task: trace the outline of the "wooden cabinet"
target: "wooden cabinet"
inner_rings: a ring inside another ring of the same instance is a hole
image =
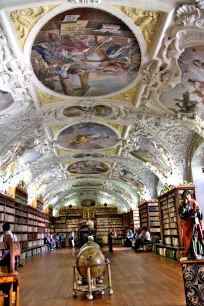
[[[155,201],[151,202],[150,201],[140,204],[139,208],[140,222],[140,226],[144,228],[147,227],[149,232],[151,233],[152,239],[153,240],[159,240],[160,238],[160,218],[158,202]]]

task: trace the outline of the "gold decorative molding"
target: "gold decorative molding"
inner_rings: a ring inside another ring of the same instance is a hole
[[[37,200],[40,200],[38,201],[43,202],[43,198],[42,194],[40,194],[37,196]]]
[[[64,149],[57,147],[56,148],[58,152],[58,154],[63,154],[73,151],[69,149]]]
[[[158,204],[158,199],[152,199],[148,200],[142,199],[141,200],[139,204],[139,206],[145,203],[156,203],[157,202]]]
[[[31,30],[38,20],[54,8],[58,6],[59,5],[51,5],[49,6],[42,6],[24,9],[14,11],[10,13],[10,17],[14,26],[22,48],[23,48],[26,40]]]
[[[20,180],[16,186],[18,188],[26,192],[27,192],[26,185],[24,181],[22,180]]]
[[[120,10],[129,17],[140,29],[147,43],[148,47],[149,47],[152,41],[158,22],[160,14],[160,13],[152,11],[148,11],[143,9],[139,9],[132,7],[114,5],[113,6]]]
[[[123,125],[111,123],[108,124],[113,127],[119,131],[122,136],[123,131],[125,126]]]
[[[63,101],[60,98],[50,95],[45,92],[44,92],[39,89],[37,89],[38,93],[40,98],[41,104],[42,105],[54,102]]]
[[[190,183],[186,181],[184,181],[184,182],[176,186],[179,187],[195,187],[195,186],[191,181]]]
[[[127,91],[122,93],[115,96],[113,96],[107,99],[111,100],[124,101],[122,102],[130,103],[130,105],[134,105],[136,95],[137,87],[135,87],[131,88],[131,89]]]
[[[171,185],[165,184],[163,190],[161,190],[160,195],[162,195],[176,188],[189,187],[189,188],[191,187],[195,187],[195,186],[191,181],[190,183],[186,181],[184,181],[184,182],[180,184],[175,186],[173,185]]]
[[[103,153],[115,153],[116,154],[118,147],[119,146],[112,148],[111,149],[103,150]]]
[[[58,132],[63,128],[67,126],[67,124],[64,124],[60,125],[52,126],[51,129],[53,133],[54,136],[54,138],[57,133]]]

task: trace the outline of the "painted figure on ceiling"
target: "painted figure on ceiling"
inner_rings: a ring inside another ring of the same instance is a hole
[[[4,183],[9,179],[11,175],[13,175],[14,172],[18,164],[18,157],[23,155],[23,154],[25,151],[25,145],[23,144],[18,144],[12,155],[4,161],[2,163],[0,166],[0,175],[3,176],[4,176]]]
[[[202,98],[202,103],[204,106],[204,82],[196,80],[195,78],[195,80],[189,79],[188,81],[190,85],[194,87],[196,89],[193,93],[197,94],[198,96]]]
[[[97,96],[107,94],[118,91],[132,82],[136,75],[139,69],[141,60],[141,54],[139,44],[135,37],[134,33],[120,20],[116,17],[108,13],[91,8],[77,8],[72,14],[72,10],[67,11],[67,18],[65,23],[64,18],[64,13],[58,15],[47,23],[41,30],[37,36],[32,47],[31,59],[33,68],[38,79],[48,88],[62,94],[73,96]]]

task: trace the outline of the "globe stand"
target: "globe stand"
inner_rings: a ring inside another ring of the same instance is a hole
[[[104,290],[109,290],[109,294],[111,295],[113,294],[112,283],[111,274],[110,263],[109,261],[107,262],[102,264],[94,265],[87,266],[73,265],[73,296],[76,297],[78,291],[82,292],[86,292],[86,296],[88,300],[92,300],[93,298],[93,293],[96,292],[100,292],[102,296],[103,294],[104,296]],[[107,284],[97,284],[97,282],[96,278],[91,278],[91,267],[95,267],[106,264],[108,276],[108,280]],[[85,266],[87,269],[87,285],[85,285],[79,284],[79,275],[77,269],[77,268],[81,268],[80,267],[84,268]]]

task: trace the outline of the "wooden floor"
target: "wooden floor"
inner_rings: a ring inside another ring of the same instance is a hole
[[[153,253],[134,253],[131,249],[119,247],[115,248],[113,253],[108,253],[106,246],[103,250],[106,257],[110,259],[112,264],[111,268],[112,272],[114,294],[111,297],[106,290],[104,297],[97,293],[92,301],[87,300],[84,293],[79,293],[76,299],[72,297],[72,265],[75,261],[79,249],[61,249],[44,253],[36,256],[23,262],[25,267],[18,269],[21,275],[20,306],[69,306],[92,305],[137,306],[184,306],[185,304],[183,283],[180,264],[156,255]]]

